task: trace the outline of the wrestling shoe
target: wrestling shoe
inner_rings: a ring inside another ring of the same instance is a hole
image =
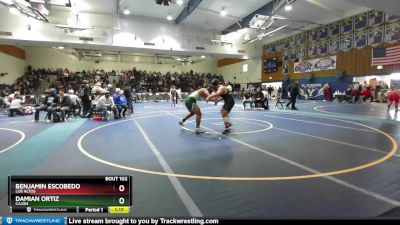
[[[230,133],[230,129],[226,129],[221,133],[225,135],[229,133]]]
[[[181,120],[179,123],[180,126],[184,126],[184,124]]]
[[[204,130],[200,128],[196,128],[195,130],[196,134],[205,133],[205,131]]]

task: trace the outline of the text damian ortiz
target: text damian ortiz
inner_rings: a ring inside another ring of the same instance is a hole
[[[59,196],[15,196],[15,205],[19,205],[20,206],[25,205],[29,205],[29,202],[58,202],[60,201]]]

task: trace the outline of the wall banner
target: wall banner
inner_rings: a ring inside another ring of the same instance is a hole
[[[319,71],[334,69],[336,69],[336,56],[329,56],[331,57],[327,57],[321,58],[308,60],[300,62],[294,63],[294,73],[301,73]]]

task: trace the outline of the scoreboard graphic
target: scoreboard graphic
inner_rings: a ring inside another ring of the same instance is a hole
[[[49,176],[9,176],[8,181],[9,194],[8,199],[8,204],[12,212],[31,213],[129,213],[130,206],[132,205],[132,181],[131,176],[76,176],[72,177],[68,176],[59,176],[55,177]]]

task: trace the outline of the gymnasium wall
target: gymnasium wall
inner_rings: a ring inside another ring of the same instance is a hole
[[[185,65],[162,64],[146,63],[124,62],[102,61],[96,63],[93,61],[86,61],[80,60],[75,56],[67,54],[51,48],[26,47],[27,58],[26,63],[32,65],[33,68],[67,68],[73,71],[99,69],[103,69],[106,71],[128,69],[135,67],[140,70],[155,71],[163,73],[170,72],[179,72],[192,70],[196,72],[215,73],[217,72],[217,64],[216,60],[206,60],[202,62],[191,65]]]
[[[218,71],[217,74],[221,74],[223,75],[225,80],[242,84],[252,83],[257,82],[261,82],[261,78],[260,75],[262,72],[261,67],[262,69],[262,62],[261,58],[255,58],[251,59],[224,66],[218,67]],[[243,72],[243,66],[244,64],[248,64],[248,72]],[[246,85],[242,85],[243,88]],[[233,78],[236,77],[236,79]]]
[[[0,74],[3,73],[8,73],[7,75],[1,76],[0,77],[0,84],[13,84],[16,79],[21,76],[24,75],[25,71],[25,54],[23,50],[15,47],[16,46],[9,46],[1,45],[0,48]]]
[[[273,82],[282,81],[283,79],[283,77],[282,66],[278,66],[278,68],[277,72],[271,73],[264,73],[264,72],[263,68],[261,69],[261,76],[262,82]],[[280,62],[282,58],[282,52],[273,52],[271,53],[264,54],[263,58],[262,56],[261,68],[262,66],[263,67],[263,62],[264,59],[277,58]]]
[[[217,60],[213,59],[209,59],[195,64],[190,65],[186,65],[178,66],[181,68],[182,72],[187,72],[191,70],[192,70],[195,72],[201,73],[205,73],[218,74]]]
[[[346,52],[340,51],[336,54],[337,58],[337,62],[336,69],[331,70],[319,71],[311,72],[317,77],[322,77],[335,76],[337,71],[345,71],[345,75],[378,75],[382,74],[385,75],[400,71],[400,65],[384,66],[383,70],[378,70],[375,65],[374,67],[371,66],[372,52],[372,46],[366,46],[365,48],[359,49],[354,48]],[[274,81],[283,79],[282,68],[281,66],[276,73],[262,73],[262,78],[263,82],[268,82],[271,75]],[[289,74],[291,79],[301,79],[305,78],[309,76],[310,72],[306,73],[294,73],[294,62],[289,61]],[[264,54],[263,58],[265,59],[275,57],[277,57],[281,62],[282,58],[282,52],[272,52]],[[377,47],[389,47],[399,45],[400,41],[392,44],[386,43],[380,45]],[[311,59],[308,55],[304,60]],[[319,58],[318,56],[313,58]]]

